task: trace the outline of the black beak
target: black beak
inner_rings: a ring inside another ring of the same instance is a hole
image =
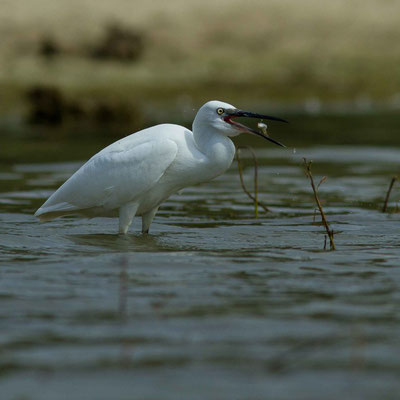
[[[278,121],[286,123],[288,123],[289,122],[281,118],[260,114],[245,111],[237,109],[236,109],[232,112],[228,114],[235,116],[236,117],[240,117],[255,118],[269,120]]]
[[[279,121],[280,122],[288,123],[289,122],[281,118],[260,114],[245,111],[237,109],[233,110],[227,110],[225,111],[227,115],[224,119],[226,123],[227,122],[243,131],[255,134],[273,143],[282,147],[286,147],[286,146],[263,133],[241,124],[232,119],[239,117],[251,118],[255,118],[265,120]]]

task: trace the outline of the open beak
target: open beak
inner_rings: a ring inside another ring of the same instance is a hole
[[[262,137],[273,143],[282,147],[287,147],[279,142],[273,139],[264,133],[258,131],[234,121],[234,118],[242,117],[251,118],[255,118],[265,120],[270,120],[283,122],[287,123],[289,121],[276,117],[270,116],[249,112],[237,109],[227,110],[225,111],[227,115],[224,117],[224,121],[232,125],[236,128],[242,131],[254,134]]]

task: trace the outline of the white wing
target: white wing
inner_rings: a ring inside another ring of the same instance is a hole
[[[157,138],[134,134],[115,143],[102,150],[94,156],[63,184],[36,212],[35,216],[43,215],[42,219],[46,219],[43,214],[52,213],[66,213],[84,209],[99,207],[109,210],[113,210],[143,194],[158,182],[177,155],[178,145],[173,141],[158,135]]]

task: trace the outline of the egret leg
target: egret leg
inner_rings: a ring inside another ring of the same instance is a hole
[[[119,233],[122,234],[126,234],[130,226],[138,208],[138,204],[134,203],[129,203],[122,206],[119,210]]]
[[[143,215],[142,216],[142,233],[147,233],[149,232],[149,228],[152,222],[154,217],[158,210],[159,206],[155,207],[155,208]]]

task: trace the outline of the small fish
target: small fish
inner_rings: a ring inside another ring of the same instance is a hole
[[[268,130],[267,124],[263,123],[264,122],[259,122],[257,126],[258,126],[258,127],[263,133],[265,135],[269,137],[268,133],[267,132],[267,128]]]

